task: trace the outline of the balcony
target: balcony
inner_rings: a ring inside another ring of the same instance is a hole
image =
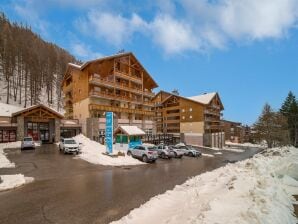
[[[70,84],[64,87],[63,86],[63,90],[64,94],[65,94],[72,91],[72,88],[73,86],[71,82]]]
[[[203,113],[210,115],[214,115],[220,117],[221,114],[220,111],[215,111],[207,109],[203,111],[205,112]]]
[[[105,86],[109,87],[113,87],[111,88],[115,87],[114,81],[108,79],[93,77],[95,76],[91,76],[89,79],[89,83],[97,85]]]
[[[142,78],[140,77],[135,76],[131,75],[127,74],[129,73],[122,72],[118,70],[114,71],[115,76],[126,79],[127,80],[129,80],[139,84],[142,84]]]
[[[112,88],[115,88],[131,92],[135,93],[140,95],[144,93],[143,92],[141,88],[131,87],[127,84],[122,82],[114,82],[114,80],[110,80],[105,78],[99,78],[92,76],[91,76],[88,83],[100,86],[104,86]]]
[[[113,106],[103,105],[94,104],[90,104],[89,107],[90,112],[92,110],[108,111],[117,112],[122,112],[132,114],[137,114],[150,116],[154,116],[154,112],[146,110],[136,109],[125,108]]]
[[[146,96],[150,97],[151,98],[155,96],[155,94],[149,91],[145,90],[144,90],[143,94]]]

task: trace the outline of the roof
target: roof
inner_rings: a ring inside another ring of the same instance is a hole
[[[13,113],[15,113],[23,109],[25,108],[23,108],[18,106],[2,103],[0,103],[0,116],[11,117]]]
[[[207,93],[202,94],[197,96],[187,97],[183,97],[183,96],[168,92],[162,90],[158,92],[153,99],[163,92],[164,93],[169,94],[169,96],[164,99],[161,103],[163,103],[169,99],[174,96],[179,97],[183,99],[198,103],[204,105],[208,105],[215,96],[217,95],[221,104],[222,108],[223,109],[224,109],[223,105],[217,92]]]
[[[117,132],[120,130],[125,134],[129,136],[136,135],[145,135],[145,132],[141,129],[136,126],[120,126],[114,131]]]
[[[211,92],[213,93],[203,93],[205,94],[189,97],[187,97],[187,98],[198,102],[204,104],[209,104],[214,97],[215,97],[217,93],[215,92]]]
[[[22,109],[11,114],[11,116],[17,116],[25,112],[29,111],[33,109],[40,108],[38,107],[44,108],[44,109],[49,111],[53,113],[60,118],[61,118],[65,117],[60,113],[53,109],[49,107],[44,105],[45,104],[37,104],[39,105],[34,105],[26,108],[22,108]]]
[[[81,70],[81,71],[90,64],[95,62],[99,62],[102,61],[119,57],[130,55],[134,57],[134,58],[142,68],[148,75],[152,80],[155,85],[155,87],[158,87],[158,85],[152,77],[148,72],[142,65],[132,52],[123,52],[125,53],[120,53],[108,56],[103,57],[93,60],[87,61],[81,65],[79,65],[72,63],[68,63],[67,71],[69,66],[74,68],[77,69]]]

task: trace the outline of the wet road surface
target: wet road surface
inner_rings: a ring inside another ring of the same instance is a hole
[[[32,224],[51,223],[98,223],[103,224],[118,219],[127,214],[134,208],[138,207],[155,195],[163,193],[167,190],[173,189],[175,185],[181,184],[191,177],[217,168],[226,164],[228,160],[232,162],[248,158],[261,150],[257,149],[249,149],[242,153],[220,151],[224,154],[213,157],[189,158],[185,157],[181,159],[159,160],[154,164],[128,167],[113,167],[94,165],[79,159],[74,159],[74,156],[61,154],[55,145],[44,145],[34,150],[22,151],[15,149],[6,150],[9,159],[16,164],[16,169],[0,169],[0,174],[13,174],[20,173],[30,177],[34,177],[35,181],[16,189],[0,193],[0,223],[28,223]],[[203,150],[204,153],[212,154],[217,151]]]

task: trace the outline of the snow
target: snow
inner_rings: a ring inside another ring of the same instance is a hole
[[[215,152],[217,153],[213,153],[216,155],[222,155],[222,152]]]
[[[115,131],[116,133],[117,129],[118,129],[122,130],[124,133],[130,136],[133,135],[145,135],[145,132],[141,129],[136,126],[119,126]]]
[[[19,148],[21,146],[21,142],[19,140],[18,142],[2,143],[0,143],[0,168],[14,168],[15,166],[15,164],[9,161],[7,157],[6,156],[6,152],[5,154],[4,149],[9,148]]]
[[[24,108],[17,106],[12,105],[3,103],[0,102],[0,116],[12,117],[11,116],[12,114],[21,110],[24,109]]]
[[[266,144],[254,144],[246,142],[247,143],[235,143],[228,141],[227,142],[226,140],[225,145],[229,146],[233,146],[246,147],[250,147],[263,148],[267,147]]]
[[[144,163],[125,154],[125,156],[112,157],[105,155],[101,154],[106,152],[106,147],[103,145],[95,141],[93,141],[81,134],[74,137],[74,138],[78,143],[82,143],[81,148],[81,153],[76,157],[85,160],[90,163],[109,166],[118,166],[135,165],[139,165],[144,164]]]
[[[214,155],[205,153],[202,153],[202,156],[209,157],[214,157]]]
[[[217,92],[211,92],[213,93],[208,93],[196,96],[188,97],[187,98],[200,103],[205,104],[209,104],[211,100],[215,97],[216,93]]]
[[[183,184],[177,186],[172,190],[168,191],[163,194],[151,198],[148,202],[133,210],[126,216],[117,221],[112,224],[159,223],[178,224],[182,223],[186,224],[190,223],[195,224],[249,224],[253,223],[272,224],[296,224],[298,220],[294,215],[294,209],[293,204],[295,200],[293,196],[298,194],[298,149],[288,147],[286,148],[276,148],[272,150],[266,150],[266,153],[256,155],[252,158],[233,164],[228,164],[225,166],[192,178]]]
[[[0,191],[8,190],[11,189],[24,185],[24,184],[32,182],[35,179],[31,177],[26,177],[22,174],[16,174],[14,175],[0,175],[0,180],[1,178],[0,185]]]
[[[73,63],[68,63],[69,65],[76,68],[81,69],[81,66]]]

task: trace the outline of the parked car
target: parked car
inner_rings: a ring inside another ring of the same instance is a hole
[[[175,157],[175,155],[173,151],[174,150],[171,150],[169,146],[162,144],[161,144],[157,146],[157,150],[159,157],[163,158],[164,159],[170,159]]]
[[[69,153],[74,153],[79,154],[80,149],[80,145],[72,138],[62,138],[60,141],[59,145],[59,149],[61,152],[62,150],[64,154]]]
[[[184,150],[182,150],[172,145],[168,146],[168,148],[174,153],[174,157],[177,158],[182,158],[184,154]]]
[[[36,149],[35,148],[35,144],[32,137],[24,137],[21,144],[21,150],[28,148]]]
[[[158,152],[156,146],[152,145],[148,145],[144,144],[143,145],[132,147],[134,148],[128,149],[127,154],[127,155],[131,156],[135,158],[141,159],[142,161],[147,163],[148,162],[154,162],[157,160],[158,156]]]
[[[193,157],[197,157],[201,156],[201,152],[193,147],[192,146],[179,143],[179,145],[178,143],[175,147],[184,151],[184,155],[190,156]]]

